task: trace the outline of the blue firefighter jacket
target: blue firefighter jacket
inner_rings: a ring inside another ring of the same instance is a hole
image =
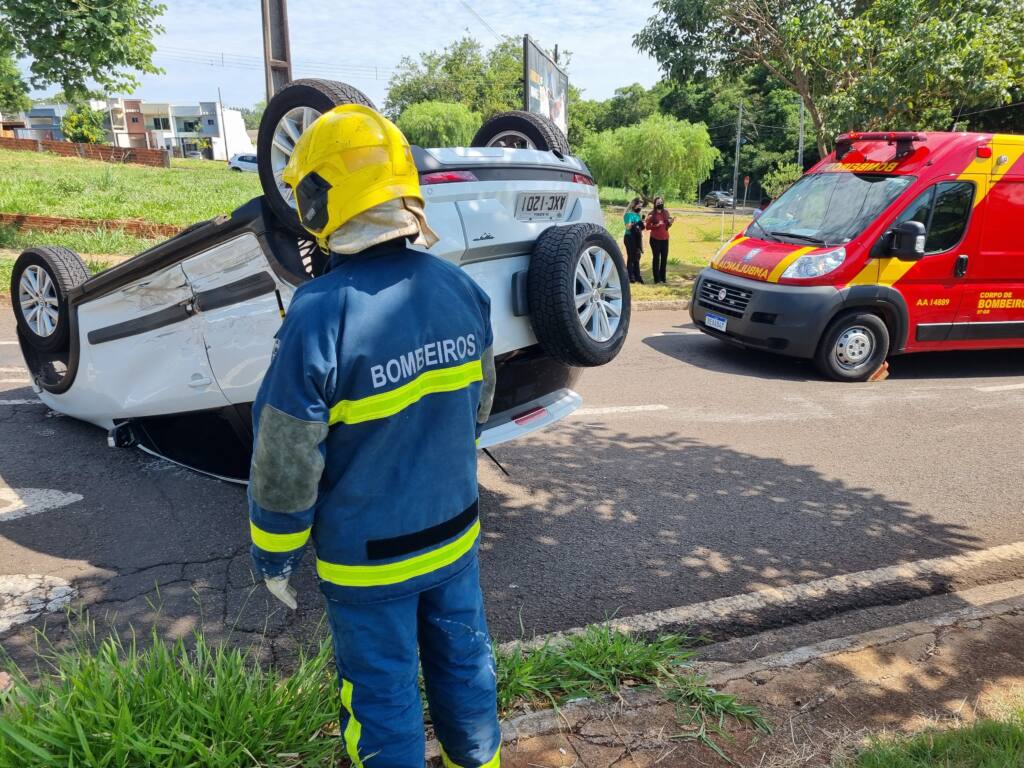
[[[366,602],[402,596],[437,585],[469,564],[477,549],[479,533],[475,433],[482,378],[481,355],[492,343],[489,297],[460,268],[428,254],[406,248],[403,241],[391,241],[354,256],[333,256],[327,273],[297,289],[275,341],[275,353],[253,406],[254,447],[249,488],[253,564],[265,576],[282,575],[296,566],[311,535],[315,545],[317,571],[326,597],[347,602]]]

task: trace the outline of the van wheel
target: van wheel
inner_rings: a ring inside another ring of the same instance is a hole
[[[55,246],[28,249],[20,255],[13,268],[11,282],[11,295],[18,327],[24,339],[36,350],[50,352],[63,348],[69,339],[67,292],[89,279],[88,269],[79,256],[69,249]]]
[[[550,228],[542,233],[535,244],[527,279],[529,305],[532,327],[543,349],[551,356],[569,366],[599,366],[609,362],[617,355],[625,340],[630,320],[630,297],[627,273],[618,245],[605,229],[597,225],[581,223]]]
[[[887,327],[881,318],[869,312],[854,311],[843,314],[834,320],[823,336],[815,356],[815,363],[820,372],[832,379],[840,381],[859,382],[866,381],[887,358],[890,346],[890,335]]]

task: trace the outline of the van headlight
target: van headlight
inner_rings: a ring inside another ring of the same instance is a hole
[[[800,257],[789,266],[782,274],[781,278],[804,279],[820,277],[833,271],[843,264],[847,254],[844,246],[817,253],[810,253]]]

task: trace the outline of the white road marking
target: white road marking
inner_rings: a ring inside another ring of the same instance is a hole
[[[0,379],[0,384],[27,384],[31,383],[31,379],[27,376],[20,378],[6,378]]]
[[[613,407],[606,407],[584,408],[577,409],[572,415],[577,416],[592,416],[657,411],[669,410],[668,405],[658,404],[650,405],[621,406]]]
[[[39,399],[0,399],[0,406],[12,406],[35,405],[44,405]]]
[[[705,334],[703,332],[697,329],[683,329],[681,330],[656,332],[648,335],[648,338],[655,337],[695,335],[700,336]]]
[[[63,507],[81,500],[83,495],[51,489],[33,488],[20,488],[0,487],[0,522],[8,521],[41,513],[53,509]]]
[[[16,345],[20,342],[16,341],[6,340],[2,340],[4,341],[0,341],[0,345]]]
[[[1020,390],[1024,389],[1024,383],[1018,383],[1016,384],[998,385],[990,386],[974,387],[975,390],[982,392],[995,392],[1015,390]]]
[[[62,611],[78,593],[67,580],[57,577],[35,574],[16,574],[0,576],[0,634],[15,626],[31,621],[43,613]]]
[[[657,611],[608,621],[610,626],[624,632],[649,633],[669,627],[685,627],[720,622],[733,615],[749,615],[770,607],[778,608],[796,604],[809,599],[820,600],[831,595],[847,595],[858,591],[905,583],[912,580],[936,576],[953,576],[961,572],[992,564],[1024,558],[1024,541],[950,556],[929,559],[821,579],[793,586],[765,589],[690,605]],[[537,637],[519,645],[533,647],[569,636],[583,633],[586,628],[576,628]],[[515,643],[502,644],[503,649],[515,647]]]
[[[0,374],[13,374],[26,375],[26,369],[22,366],[0,366]]]

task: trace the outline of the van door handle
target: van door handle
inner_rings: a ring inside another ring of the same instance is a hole
[[[962,254],[957,257],[955,264],[954,273],[954,277],[962,277],[967,273],[968,265],[968,255]]]
[[[191,375],[188,386],[192,388],[200,388],[212,384],[212,379],[199,373]]]

